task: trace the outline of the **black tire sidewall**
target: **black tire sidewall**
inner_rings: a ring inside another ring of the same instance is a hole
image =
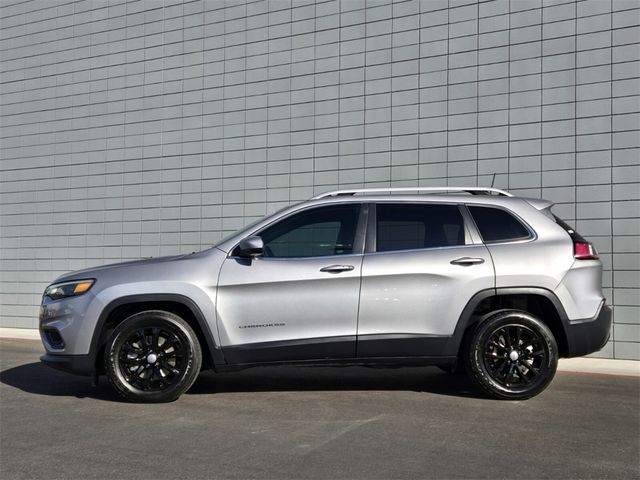
[[[531,398],[544,390],[552,380],[556,372],[558,359],[558,350],[556,341],[550,329],[540,320],[527,312],[512,310],[497,313],[489,317],[478,326],[470,340],[466,356],[467,370],[474,383],[493,398],[513,400],[519,400]],[[508,324],[515,324],[524,326],[532,330],[543,338],[548,353],[544,368],[543,377],[540,381],[528,388],[511,389],[494,380],[484,364],[484,347],[487,337],[500,327]]]
[[[200,371],[202,360],[201,349],[196,335],[192,328],[183,319],[176,315],[168,312],[157,310],[151,310],[134,314],[126,319],[116,327],[105,347],[104,365],[108,379],[118,393],[128,401],[153,403],[168,402],[175,400],[194,383]],[[157,391],[147,391],[141,390],[129,384],[120,371],[118,356],[121,346],[134,331],[146,327],[161,327],[170,330],[177,335],[184,344],[187,354],[187,364],[180,377],[176,382],[165,389]]]

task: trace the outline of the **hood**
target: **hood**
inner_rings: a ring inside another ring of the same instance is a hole
[[[99,273],[124,267],[133,266],[145,266],[169,262],[180,260],[201,255],[203,252],[193,252],[195,253],[169,256],[155,257],[141,259],[98,266],[66,273],[57,278],[53,283],[72,280],[88,278],[95,278]]]

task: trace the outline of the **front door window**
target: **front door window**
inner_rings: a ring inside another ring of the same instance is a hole
[[[264,243],[264,257],[287,258],[313,257],[352,254],[355,238],[360,205],[340,205],[315,208],[296,214],[283,220],[259,233]]]

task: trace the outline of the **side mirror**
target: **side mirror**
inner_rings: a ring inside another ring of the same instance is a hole
[[[243,258],[251,258],[259,256],[263,254],[264,246],[263,239],[259,236],[251,236],[246,238],[241,241],[236,249],[236,255]]]

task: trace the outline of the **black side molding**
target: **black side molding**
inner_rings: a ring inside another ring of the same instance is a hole
[[[296,340],[273,341],[226,346],[223,347],[225,357],[229,365],[250,364],[320,360],[332,360],[355,357],[356,335],[351,336],[345,336]]]
[[[447,336],[426,335],[418,334],[370,334],[357,336],[357,358],[364,358],[391,357],[409,357],[414,356],[418,357],[425,356],[435,357],[446,356],[446,348],[450,341],[451,337]]]

